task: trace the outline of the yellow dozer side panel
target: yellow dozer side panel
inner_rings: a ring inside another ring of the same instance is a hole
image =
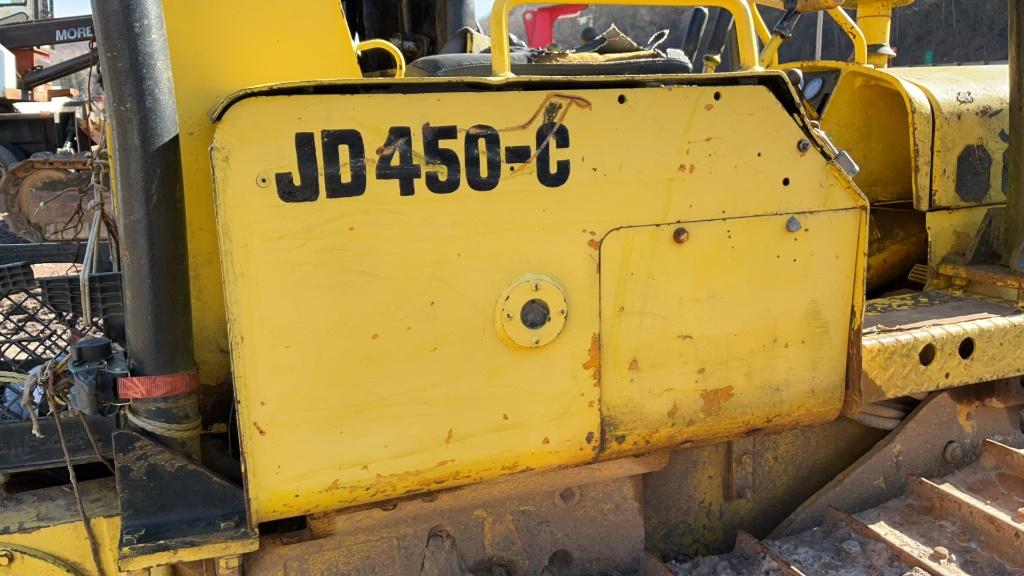
[[[270,89],[237,99],[220,118],[212,150],[218,220],[247,491],[255,521],[264,521],[462,485],[521,471],[571,465],[680,443],[707,441],[739,432],[821,422],[834,418],[842,406],[849,349],[857,349],[863,289],[867,204],[852,182],[809,141],[796,108],[779,102],[782,75],[765,72],[734,86],[671,85],[672,78],[605,89],[600,81],[578,82],[553,92],[527,79],[474,90],[456,82],[377,82]]]

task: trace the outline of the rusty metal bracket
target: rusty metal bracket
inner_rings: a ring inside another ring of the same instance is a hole
[[[754,478],[754,440],[751,436],[730,442],[730,471],[728,482],[727,499],[732,500],[749,500],[753,498]]]
[[[175,561],[225,557],[253,551],[258,548],[258,532],[248,527],[244,495],[240,488],[231,484],[190,460],[134,432],[120,431],[114,434],[115,471],[121,515],[118,568],[123,571],[141,570]]]

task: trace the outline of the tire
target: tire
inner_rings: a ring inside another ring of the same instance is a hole
[[[24,159],[25,155],[16,148],[5,142],[0,141],[0,181],[6,175],[10,167]],[[30,242],[13,232],[8,225],[7,222],[0,218],[0,245],[7,244],[25,244]]]

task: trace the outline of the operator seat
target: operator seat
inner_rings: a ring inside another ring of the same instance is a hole
[[[637,45],[612,25],[605,33],[568,52],[551,52],[546,50],[529,48],[514,35],[510,35],[511,52],[510,57],[512,72],[517,75],[530,76],[595,76],[685,74],[693,72],[691,61],[679,50],[670,49],[664,52],[657,48],[669,34],[667,30],[654,35],[644,46]],[[492,71],[490,50],[470,52],[471,40],[476,33],[469,29],[464,29],[440,50],[440,54],[419,58],[408,65],[406,75],[412,77],[478,77],[491,75]]]

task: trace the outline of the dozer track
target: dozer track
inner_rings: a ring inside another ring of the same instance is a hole
[[[777,540],[759,540],[741,531],[733,553],[670,565],[673,574],[692,576],[913,576],[930,574],[937,576],[1024,576],[1024,451],[987,439],[978,461],[955,473],[936,480],[909,476],[904,495],[856,515],[833,509],[826,516],[825,522],[817,528]]]

